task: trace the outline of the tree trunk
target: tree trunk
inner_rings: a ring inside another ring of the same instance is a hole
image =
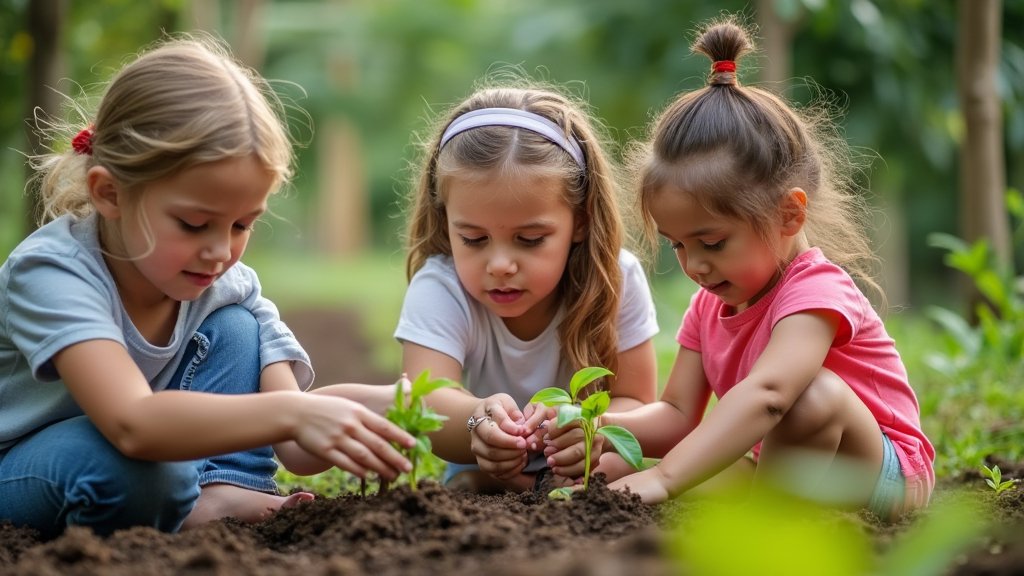
[[[60,112],[60,96],[54,91],[63,72],[64,64],[59,42],[64,24],[66,13],[64,0],[34,0],[28,3],[28,32],[33,42],[33,50],[29,65],[29,92],[26,102],[25,118],[33,118],[36,114],[57,116]],[[34,230],[40,210],[38,199],[32,197],[28,202],[24,211],[24,228],[26,235]],[[34,128],[34,122],[27,138],[29,154],[35,154],[42,152],[40,139]],[[30,178],[32,168],[28,168]]]
[[[757,21],[759,29],[759,40],[764,58],[760,63],[760,83],[779,94],[785,94],[792,74],[792,44],[793,36],[800,14],[791,15],[787,18],[780,14],[776,5],[776,0],[757,0]]]
[[[997,91],[997,69],[1000,50],[1002,9],[1001,0],[960,0],[958,12],[958,36],[956,49],[958,90],[965,131],[961,148],[960,193],[960,218],[961,236],[970,243],[986,237],[990,242],[1000,263],[1007,266],[1012,258],[1012,247],[1005,201],[1005,162],[1004,158],[1001,105]],[[971,312],[980,295],[972,285],[965,294]]]

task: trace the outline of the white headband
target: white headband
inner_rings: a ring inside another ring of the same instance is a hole
[[[575,138],[567,137],[559,126],[547,118],[531,112],[512,108],[485,108],[466,113],[455,119],[447,128],[441,138],[439,148],[443,148],[450,139],[461,132],[484,126],[506,126],[527,129],[540,135],[565,150],[576,162],[582,168],[587,168],[582,150]]]

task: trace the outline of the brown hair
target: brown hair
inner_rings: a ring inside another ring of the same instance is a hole
[[[617,317],[622,276],[618,260],[625,236],[616,197],[616,179],[613,165],[606,156],[597,123],[587,117],[585,106],[553,88],[520,81],[522,85],[482,87],[449,111],[437,125],[431,138],[423,143],[422,158],[415,185],[410,187],[406,239],[408,249],[406,271],[410,280],[431,255],[451,255],[445,205],[445,186],[447,178],[459,171],[485,171],[489,169],[547,171],[565,179],[564,198],[586,229],[584,240],[572,248],[559,288],[567,313],[559,328],[561,347],[574,369],[595,365],[617,370]],[[459,133],[439,149],[440,139],[446,127],[459,116],[474,110],[497,107],[526,110],[551,120],[580,144],[587,166],[582,168],[559,146],[528,130],[504,126],[487,126]]]
[[[713,65],[705,87],[681,94],[657,117],[647,142],[632,152],[632,162],[636,167],[639,215],[644,233],[652,247],[657,245],[656,228],[648,210],[653,196],[669,186],[691,196],[710,213],[747,222],[768,243],[768,226],[780,218],[781,200],[788,190],[800,186],[808,195],[805,233],[811,245],[819,247],[826,256],[884,299],[884,295],[871,273],[876,261],[865,231],[868,213],[851,175],[855,164],[849,147],[836,128],[824,103],[798,111],[770,91],[740,84],[736,72],[729,71],[730,65]],[[692,51],[707,56],[714,63],[735,62],[755,50],[748,31],[734,17],[728,16],[705,25],[692,46]]]
[[[256,154],[267,169],[275,174],[278,186],[290,180],[294,158],[291,140],[287,131],[284,106],[266,81],[259,74],[234,60],[225,46],[212,38],[181,35],[163,40],[143,51],[113,77],[102,97],[94,120],[78,123],[51,123],[40,132],[54,141],[53,151],[30,159],[37,172],[30,184],[37,184],[42,202],[41,223],[68,213],[83,216],[93,211],[86,188],[86,171],[93,165],[105,166],[126,190],[140,192],[146,183],[174,175],[184,169],[203,163]],[[91,154],[79,154],[68,147],[76,131],[92,125]],[[87,119],[83,106],[68,98],[73,109]]]

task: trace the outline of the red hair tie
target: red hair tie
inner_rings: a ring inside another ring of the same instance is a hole
[[[72,147],[75,152],[82,155],[91,155],[94,133],[92,125],[81,130],[72,140]]]
[[[736,65],[735,61],[731,60],[723,60],[721,61],[715,61],[712,66],[712,70],[714,73],[731,72],[736,72]]]

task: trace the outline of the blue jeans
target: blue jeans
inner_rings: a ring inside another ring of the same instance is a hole
[[[106,440],[86,415],[59,421],[32,434],[0,455],[0,519],[37,529],[43,538],[54,538],[70,525],[90,526],[99,535],[134,526],[148,526],[167,532],[177,531],[199,497],[201,486],[212,483],[227,483],[265,492],[277,492],[274,477],[277,467],[271,446],[189,462],[156,462],[127,458]],[[228,306],[210,314],[187,345],[186,353],[173,378],[171,388],[226,394],[258,393],[260,372],[258,323],[249,311],[239,306]]]

